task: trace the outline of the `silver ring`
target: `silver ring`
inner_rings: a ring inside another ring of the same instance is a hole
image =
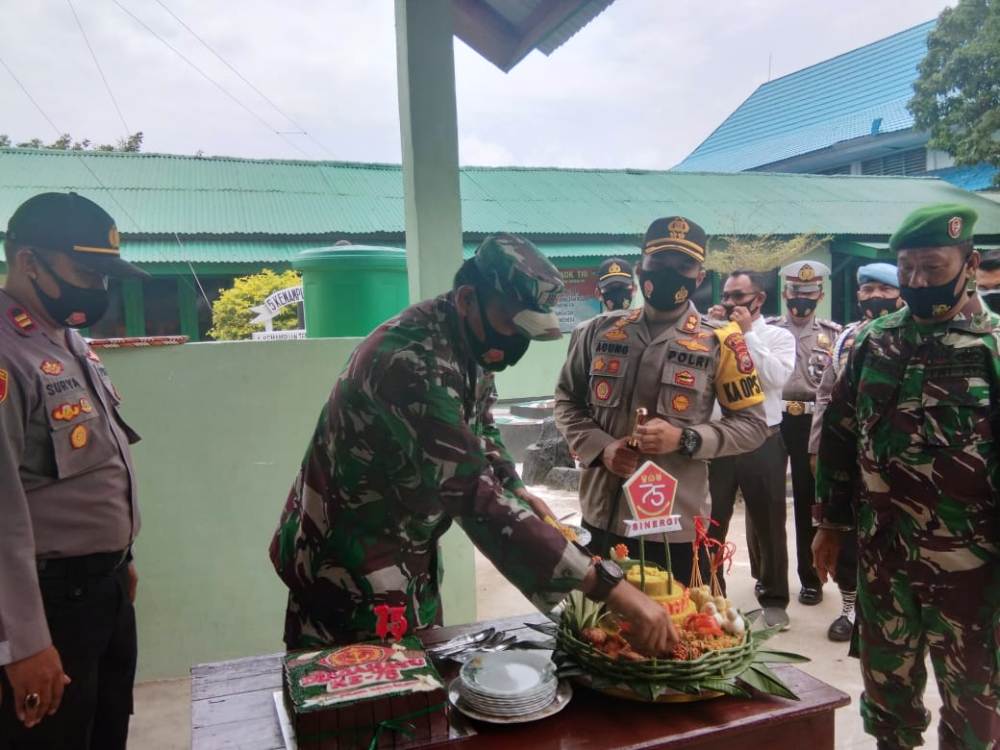
[[[35,692],[27,694],[24,700],[24,705],[27,710],[32,710],[38,707],[40,703],[40,695]]]

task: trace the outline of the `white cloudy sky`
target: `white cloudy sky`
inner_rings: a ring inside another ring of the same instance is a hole
[[[668,168],[677,163],[769,75],[777,77],[935,17],[951,0],[699,0],[619,0],[548,59],[537,51],[506,75],[456,40],[460,150],[462,163],[610,167]],[[228,98],[133,20],[112,0],[72,0],[131,130],[144,130],[146,151],[299,158],[302,154],[274,132],[296,129],[236,77],[167,13],[167,7],[325,146],[302,136],[289,136],[311,157],[355,161],[399,162],[400,156],[392,0],[241,0],[227,3],[198,0],[118,0],[267,123],[262,123]],[[1,0],[0,56],[62,131],[104,142],[119,137],[124,130],[84,43],[67,0]],[[54,135],[6,71],[0,66],[0,131],[15,140]]]

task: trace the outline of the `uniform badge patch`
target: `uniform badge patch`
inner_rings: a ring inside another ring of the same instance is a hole
[[[40,365],[41,370],[45,375],[56,376],[62,374],[64,368],[61,362],[54,360],[44,360]]]
[[[747,345],[741,333],[734,333],[727,336],[724,342],[725,346],[732,350],[736,357],[738,371],[745,375],[754,372],[754,364]]]
[[[686,370],[681,370],[674,375],[674,384],[683,387],[694,387],[696,380],[694,374]]]
[[[35,325],[32,319],[24,309],[16,306],[9,307],[7,313],[8,317],[16,328],[26,333],[30,332],[34,329]]]
[[[8,386],[9,376],[7,370],[3,369],[0,369],[0,406],[6,401],[8,394]]]
[[[681,338],[676,340],[676,343],[689,351],[704,352],[709,352],[710,348],[696,339],[697,338]]]
[[[608,332],[602,337],[606,340],[611,341],[623,341],[629,338],[626,332],[618,328],[614,328]]]
[[[963,219],[959,216],[954,216],[949,221],[947,227],[949,238],[956,239],[961,235],[963,227]]]
[[[608,374],[615,375],[619,373],[621,369],[621,360],[616,358],[609,360],[607,366],[607,370]]]
[[[606,401],[610,399],[612,388],[608,381],[604,380],[600,380],[595,384],[594,391],[595,398],[600,401]]]
[[[697,330],[699,321],[699,317],[695,314],[690,314],[686,319],[681,329],[684,333],[695,333]]]
[[[72,448],[76,450],[84,448],[88,444],[89,435],[86,426],[81,424],[73,428],[70,432],[69,440]]]
[[[597,357],[593,362],[592,369],[598,372],[603,371],[606,367],[606,360],[602,357]]]
[[[93,407],[90,401],[85,398],[81,398],[79,402],[79,406],[82,413],[90,413],[93,411]]]
[[[642,312],[641,308],[639,308],[629,313],[629,315],[624,319],[629,323],[633,323],[637,321],[641,316]]]
[[[678,412],[682,412],[687,411],[690,406],[690,399],[685,394],[676,394],[671,401],[671,405],[674,410]]]
[[[95,363],[101,363],[101,359],[92,349],[88,349],[86,356],[89,360]]]
[[[799,269],[798,280],[802,282],[809,282],[816,278],[816,272],[810,264],[805,264]]]
[[[52,416],[55,421],[71,421],[81,414],[81,408],[79,404],[63,403],[52,410]]]
[[[821,332],[818,336],[818,341],[819,345],[825,348],[829,348],[831,346],[831,342],[828,336]]]

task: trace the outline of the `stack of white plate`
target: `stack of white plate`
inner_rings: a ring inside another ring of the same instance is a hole
[[[509,718],[525,716],[539,712],[548,707],[555,700],[559,682],[549,651],[503,651],[476,655],[465,664],[461,670],[457,683],[461,704],[475,712],[487,716]]]

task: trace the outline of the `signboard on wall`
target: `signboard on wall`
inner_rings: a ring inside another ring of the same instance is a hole
[[[564,333],[572,332],[578,324],[594,317],[602,311],[601,304],[594,296],[597,280],[597,265],[593,267],[560,269],[564,281],[566,285],[566,289],[560,297],[555,309],[560,322],[560,330]]]

